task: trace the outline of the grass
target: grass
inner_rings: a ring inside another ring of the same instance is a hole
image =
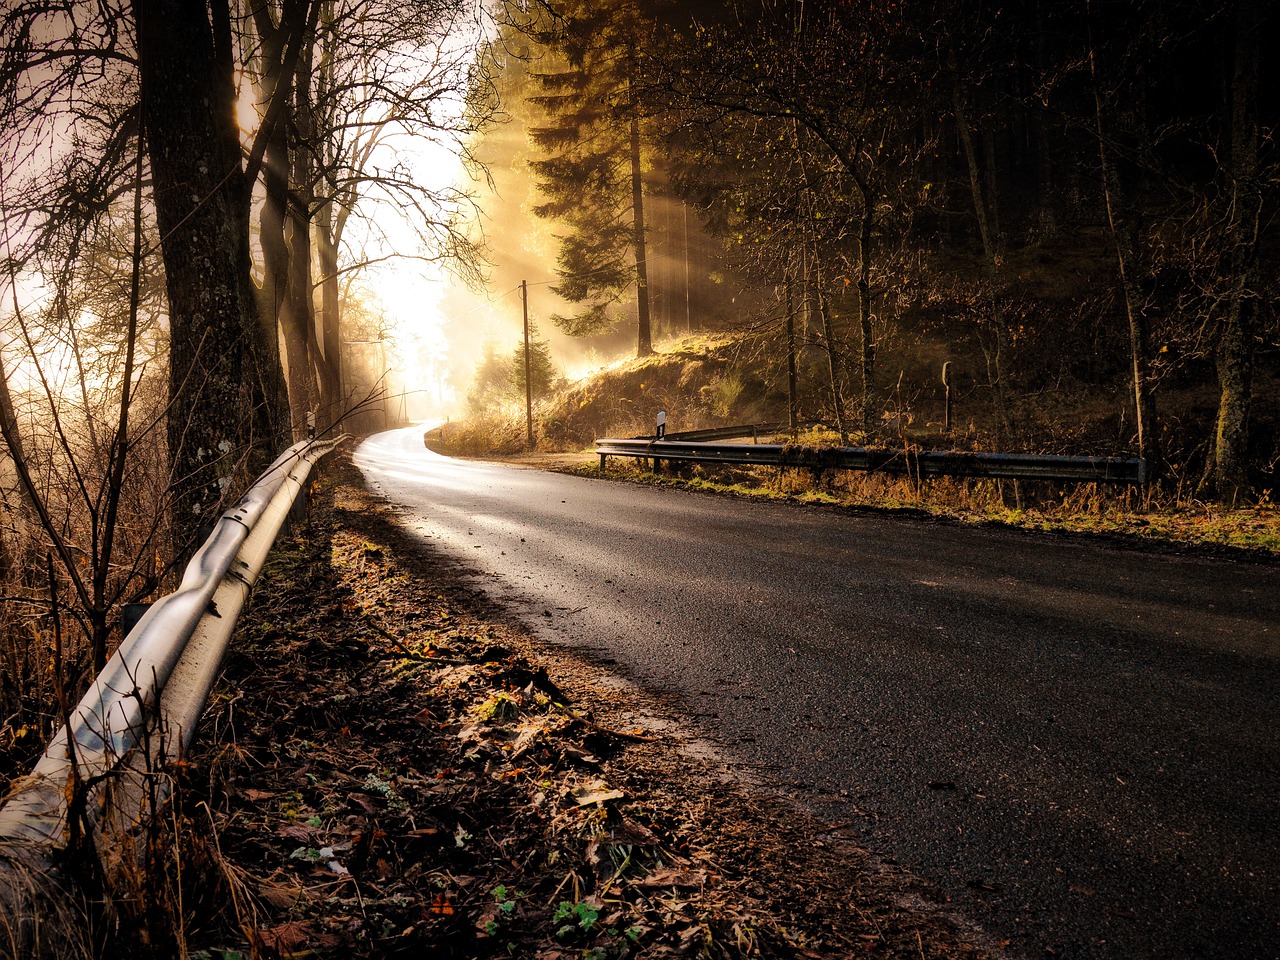
[[[1121,536],[1146,541],[1238,550],[1263,558],[1280,556],[1280,510],[1264,496],[1256,506],[1232,509],[1172,496],[1086,484],[1070,487],[1042,482],[947,479],[918,482],[904,478],[886,478],[848,472],[829,473],[815,481],[810,471],[766,468],[682,468],[678,472],[655,474],[631,462],[609,466],[609,478],[743,497],[927,515],[964,524],[993,524],[1046,533]],[[568,471],[585,476],[601,476],[595,463],[571,467]]]

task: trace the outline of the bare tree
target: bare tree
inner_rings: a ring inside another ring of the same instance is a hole
[[[1224,268],[1221,275],[1228,285],[1221,305],[1222,331],[1216,356],[1220,390],[1212,469],[1212,487],[1219,500],[1234,505],[1249,495],[1248,460],[1249,428],[1255,343],[1255,318],[1260,298],[1259,253],[1266,202],[1274,197],[1278,178],[1274,158],[1269,166],[1262,161],[1262,142],[1271,140],[1274,131],[1261,129],[1258,101],[1260,94],[1260,40],[1266,12],[1262,0],[1236,0],[1234,7],[1234,51],[1230,91],[1229,154],[1222,173]]]
[[[263,279],[258,296],[262,320],[268,329],[279,329],[284,348],[292,429],[295,440],[305,433],[308,412],[315,402],[311,346],[314,321],[310,282],[310,214],[305,197],[291,193],[291,186],[298,190],[298,169],[302,169],[302,189],[308,185],[305,168],[305,154],[299,146],[304,135],[299,120],[304,117],[306,83],[305,74],[320,8],[319,0],[285,0],[278,9],[265,0],[250,7],[258,41],[251,61],[262,121],[258,134],[263,144],[261,169],[264,195],[259,214],[258,238],[262,257]]]
[[[912,168],[922,144],[913,118],[921,100],[898,56],[897,23],[888,17],[842,7],[820,12],[765,3],[741,12],[731,28],[713,23],[697,28],[696,68],[675,61],[661,79],[674,108],[681,111],[687,126],[704,130],[715,152],[724,149],[729,117],[741,118],[727,144],[742,167],[769,163],[771,176],[779,176],[776,143],[788,143],[803,163],[791,163],[799,186],[791,209],[802,212],[818,244],[814,254],[826,263],[821,272],[811,267],[808,277],[851,286],[856,295],[856,361],[861,380],[860,427],[869,438],[878,427],[876,378],[877,300],[893,258],[889,251],[905,236],[912,205],[919,201]],[[829,305],[823,282],[818,282],[815,299],[832,367],[832,391],[839,411],[838,336],[826,312]],[[794,233],[773,230],[773,216],[746,211],[759,222],[750,234],[755,242],[796,243]]]
[[[468,138],[498,113],[485,59],[477,56],[483,26],[469,6],[450,0],[424,5],[401,0],[368,4],[324,4],[310,57],[310,84],[298,87],[309,136],[299,142],[292,197],[310,212],[319,276],[312,282],[320,289],[320,318],[313,353],[317,361],[323,421],[333,422],[346,399],[340,395],[340,279],[392,259],[446,267],[470,282],[479,282],[483,257],[468,227],[476,218],[470,195],[460,186],[432,179],[430,166],[455,157],[473,165]],[[416,239],[416,250],[403,250],[383,229],[391,218],[405,225]],[[349,244],[352,223],[359,223],[362,243]],[[431,161],[413,163],[414,151],[425,151]]]
[[[156,452],[147,440],[160,416],[157,408],[140,428],[133,420],[140,381],[139,359],[148,356],[142,315],[144,292],[143,160],[140,151],[135,160],[131,237],[111,237],[109,220],[101,219],[77,234],[77,247],[93,244],[97,249],[82,261],[92,265],[113,253],[128,258],[124,274],[117,267],[101,277],[76,269],[77,291],[64,290],[52,296],[37,317],[20,302],[18,273],[10,256],[6,280],[11,308],[6,331],[12,337],[6,350],[0,350],[0,429],[21,494],[75,600],[66,608],[79,623],[88,641],[93,670],[103,667],[119,604],[126,597],[146,594],[157,586],[158,572],[150,562],[164,511],[135,510],[127,522],[121,512],[137,489],[137,450]],[[19,400],[10,384],[19,362],[31,383]],[[93,326],[121,323],[106,339]],[[31,413],[25,432],[19,419],[19,402]],[[125,240],[124,251],[112,243]]]
[[[87,644],[91,666],[103,664],[121,600],[138,599],[155,589],[163,570],[154,563],[167,516],[164,430],[156,430],[168,400],[161,385],[167,341],[161,331],[158,260],[153,256],[146,190],[146,166],[138,137],[137,85],[132,39],[121,11],[107,4],[92,7],[27,3],[11,5],[3,14],[7,44],[0,76],[0,149],[6,173],[0,191],[0,217],[4,225],[4,343],[0,351],[0,427],[21,506],[10,510],[9,544],[29,538],[28,560],[38,551],[57,559],[47,569],[68,588],[73,601],[53,608],[75,619]],[[29,604],[40,594],[60,593],[59,584],[11,568],[5,586],[20,590],[14,601]],[[70,675],[76,668],[76,651],[67,648],[59,658]]]

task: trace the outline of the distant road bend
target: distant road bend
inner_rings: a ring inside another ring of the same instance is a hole
[[[716,497],[445,458],[424,450],[419,427],[375,435],[359,447],[355,460],[377,491],[405,508],[404,522],[437,549],[461,558],[542,637],[592,654],[647,690],[663,694],[738,761],[759,769],[815,806],[858,824],[862,842],[933,884],[957,909],[1022,956],[1280,958],[1280,566],[1128,550],[1118,546]]]

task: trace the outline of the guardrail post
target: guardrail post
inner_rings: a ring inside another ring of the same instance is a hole
[[[304,523],[310,511],[311,499],[311,483],[309,479],[302,483],[287,515],[289,530],[293,529]]]
[[[951,430],[952,410],[951,381],[949,376],[951,364],[950,360],[943,363],[941,380],[944,387],[944,421],[943,430],[944,434],[949,434]]]

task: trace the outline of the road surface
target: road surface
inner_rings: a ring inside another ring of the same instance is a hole
[[[376,490],[405,508],[404,522],[435,548],[464,559],[486,586],[547,639],[582,650],[683,710],[735,760],[857,827],[860,842],[930,882],[955,908],[1021,956],[1280,958],[1280,566],[1122,549],[1112,545],[718,497],[439,457],[422,448],[420,428],[373,436],[358,449],[356,461]]]

